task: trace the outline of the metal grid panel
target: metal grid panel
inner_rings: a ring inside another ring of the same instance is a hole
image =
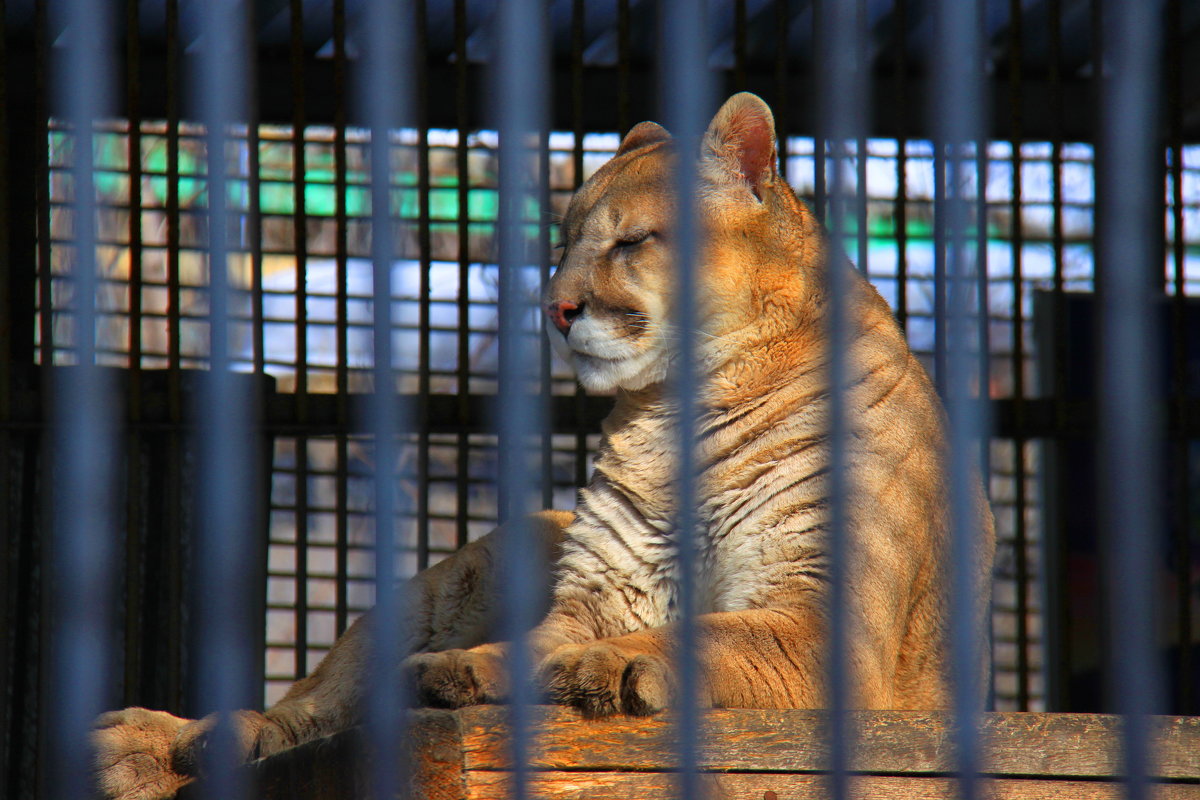
[[[369,228],[348,237],[344,285],[336,252],[337,232],[365,221],[365,192],[346,191],[346,205],[357,210],[343,226],[336,217],[334,131],[322,127],[306,132],[307,178],[297,183],[291,128],[267,125],[260,131],[260,216],[264,219],[261,294],[263,333],[257,347],[249,324],[242,328],[241,365],[250,369],[257,359],[284,392],[296,392],[302,370],[310,393],[336,392],[340,371],[352,393],[369,389],[369,265],[363,260]],[[1031,313],[1035,291],[1060,285],[1069,292],[1093,289],[1093,148],[1084,144],[993,143],[988,146],[987,201],[990,392],[994,398],[1053,396],[1053,387],[1037,385],[1038,342]],[[461,291],[463,265],[442,258],[460,250],[459,192],[453,186],[443,195],[431,194],[431,259],[422,270],[417,242],[410,240],[397,267],[401,389],[418,393],[422,378],[419,342],[425,341],[425,376],[431,396],[455,396],[465,376],[468,396],[495,390],[496,281],[494,264],[466,260],[467,291]],[[168,314],[165,235],[168,183],[163,179],[168,145],[161,122],[142,125],[143,222],[140,242],[128,235],[128,129],[115,127],[97,140],[110,189],[100,191],[115,213],[101,219],[107,314],[98,332],[106,362],[126,366],[135,328],[142,331],[143,368],[166,366],[172,315]],[[848,230],[846,243],[867,255],[859,263],[894,309],[903,294],[909,344],[930,370],[935,366],[934,159],[929,142],[869,139],[867,160],[851,155],[852,185],[866,178],[866,236]],[[1044,708],[1040,631],[1039,548],[1039,442],[996,439],[992,447],[991,490],[1000,539],[994,621],[998,708]],[[494,134],[483,132],[463,142],[453,131],[432,131],[427,152],[433,184],[457,182],[457,152],[474,159],[476,201],[466,198],[469,249],[486,254],[494,231]],[[426,452],[425,483],[411,492],[412,507],[436,529],[458,518],[446,505],[465,486],[487,485],[489,472],[448,484],[460,456],[433,441],[414,450],[413,462]],[[550,136],[551,198],[556,208],[563,209],[571,188],[612,155],[617,136],[556,134]],[[179,336],[182,367],[206,363],[201,250],[181,248]],[[318,483],[328,467],[323,457],[307,465],[277,453],[275,512],[291,509],[284,524],[304,529],[306,514],[324,514],[331,501],[305,501],[306,469]],[[402,217],[417,224],[419,147],[401,145],[395,179]],[[802,196],[814,197],[816,189],[813,140],[798,137],[789,143],[786,165],[789,180]],[[309,208],[304,293],[297,291],[294,226],[279,226],[269,220],[290,220],[298,186],[304,186]],[[1168,208],[1169,221],[1200,213],[1200,193],[1183,188],[1200,169],[1193,147],[1180,160],[1180,211]],[[64,196],[69,186],[69,137],[57,130],[51,136],[51,181]],[[364,186],[367,181],[363,131],[349,129],[347,184]],[[51,195],[51,220],[69,233],[52,240],[51,255],[68,264],[70,209]],[[1168,289],[1200,294],[1200,269],[1185,256]],[[416,536],[409,546],[436,557],[458,541],[436,533]],[[70,361],[70,328],[65,307],[56,315],[56,360]],[[471,499],[463,522],[481,536],[496,517]],[[557,477],[557,508],[573,504],[563,489],[586,478],[587,447],[571,478]],[[205,191],[202,177],[180,178],[185,210]],[[578,392],[566,366],[554,357],[555,393]],[[200,131],[194,128],[179,146],[199,165]],[[131,297],[140,282],[142,324],[135,327]],[[309,646],[303,624],[287,638],[302,650]],[[465,463],[487,464],[485,452],[468,447]],[[249,289],[253,254],[246,250],[242,277]],[[141,247],[143,270],[130,274],[132,254]],[[305,300],[305,326],[296,325],[297,297]],[[298,367],[296,345],[301,330],[308,345]],[[465,301],[472,321],[467,329],[457,324]],[[329,636],[321,633],[310,643],[323,653]],[[278,682],[305,674],[270,670]],[[350,488],[331,502],[353,502]],[[238,160],[248,164],[248,149],[239,144]],[[469,358],[465,369],[458,364],[463,343]],[[418,275],[430,276],[422,292]],[[1024,537],[1025,563],[1017,555]],[[415,144],[415,133],[397,139]],[[244,322],[254,320],[246,302]],[[903,160],[904,182],[895,177]],[[362,611],[361,600],[345,608]],[[1018,441],[1027,454],[1018,461]],[[281,634],[269,633],[276,648]]]

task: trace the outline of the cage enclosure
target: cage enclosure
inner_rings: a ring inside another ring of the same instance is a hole
[[[492,3],[473,0],[337,1],[10,0],[0,6],[0,590],[0,795],[15,797],[77,796],[89,758],[83,733],[99,710],[141,705],[193,718],[217,708],[270,706],[321,662],[337,638],[372,605],[403,614],[393,582],[440,562],[523,507],[571,509],[589,478],[612,393],[585,391],[547,342],[527,335],[557,260],[558,225],[574,191],[608,159],[639,120],[675,121],[683,139],[735,91],[754,91],[774,109],[780,173],[824,222],[841,248],[884,298],[949,408],[950,428],[974,418],[979,462],[996,524],[997,550],[990,601],[988,713],[966,734],[952,716],[850,713],[854,754],[818,712],[714,711],[695,742],[695,715],[597,723],[554,708],[511,722],[495,708],[415,712],[394,741],[374,723],[253,766],[262,797],[352,797],[411,779],[425,796],[634,796],[673,791],[752,796],[1099,795],[1200,795],[1200,409],[1200,87],[1192,44],[1200,32],[1200,2],[821,0],[556,0]],[[531,489],[510,444],[535,440]],[[182,790],[221,796],[221,777]],[[379,764],[411,764],[390,778]]]

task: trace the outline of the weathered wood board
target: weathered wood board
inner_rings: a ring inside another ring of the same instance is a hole
[[[675,796],[675,731],[669,714],[647,719],[586,720],[567,708],[547,707],[534,710],[537,733],[529,756],[529,784],[532,796],[556,800],[575,798],[626,800]],[[993,713],[983,715],[981,796],[999,800],[1035,798],[1121,798],[1120,718],[1105,715]],[[713,799],[780,800],[828,797],[826,715],[810,711],[721,710],[707,713],[700,762],[705,793]],[[505,708],[479,707],[454,711],[424,710],[411,713],[408,751],[412,800],[499,800],[508,796],[511,775]],[[952,798],[958,796],[953,745],[946,715],[897,712],[856,712],[853,716],[855,740],[851,763],[850,795],[865,798]],[[364,741],[359,731],[349,731],[257,762],[251,767],[263,800],[347,800],[366,796]],[[1152,797],[1167,800],[1200,799],[1200,718],[1159,717],[1154,720]]]

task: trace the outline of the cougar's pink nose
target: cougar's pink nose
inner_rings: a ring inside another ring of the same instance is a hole
[[[572,323],[582,312],[583,306],[567,301],[556,301],[545,305],[546,314],[554,325],[564,336],[568,333]]]

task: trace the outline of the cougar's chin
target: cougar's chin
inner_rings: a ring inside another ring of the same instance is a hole
[[[573,324],[567,337],[552,329],[548,330],[554,349],[575,368],[577,380],[589,391],[605,392],[620,388],[633,391],[638,390],[664,379],[666,371],[666,359],[661,348],[653,342],[644,341],[635,342],[620,337],[603,322],[585,317]]]
[[[613,360],[600,358],[572,352],[571,360],[576,370],[577,379],[588,391],[605,392],[619,388],[631,391],[636,391],[666,379],[666,360],[658,349],[647,349],[632,357]]]

